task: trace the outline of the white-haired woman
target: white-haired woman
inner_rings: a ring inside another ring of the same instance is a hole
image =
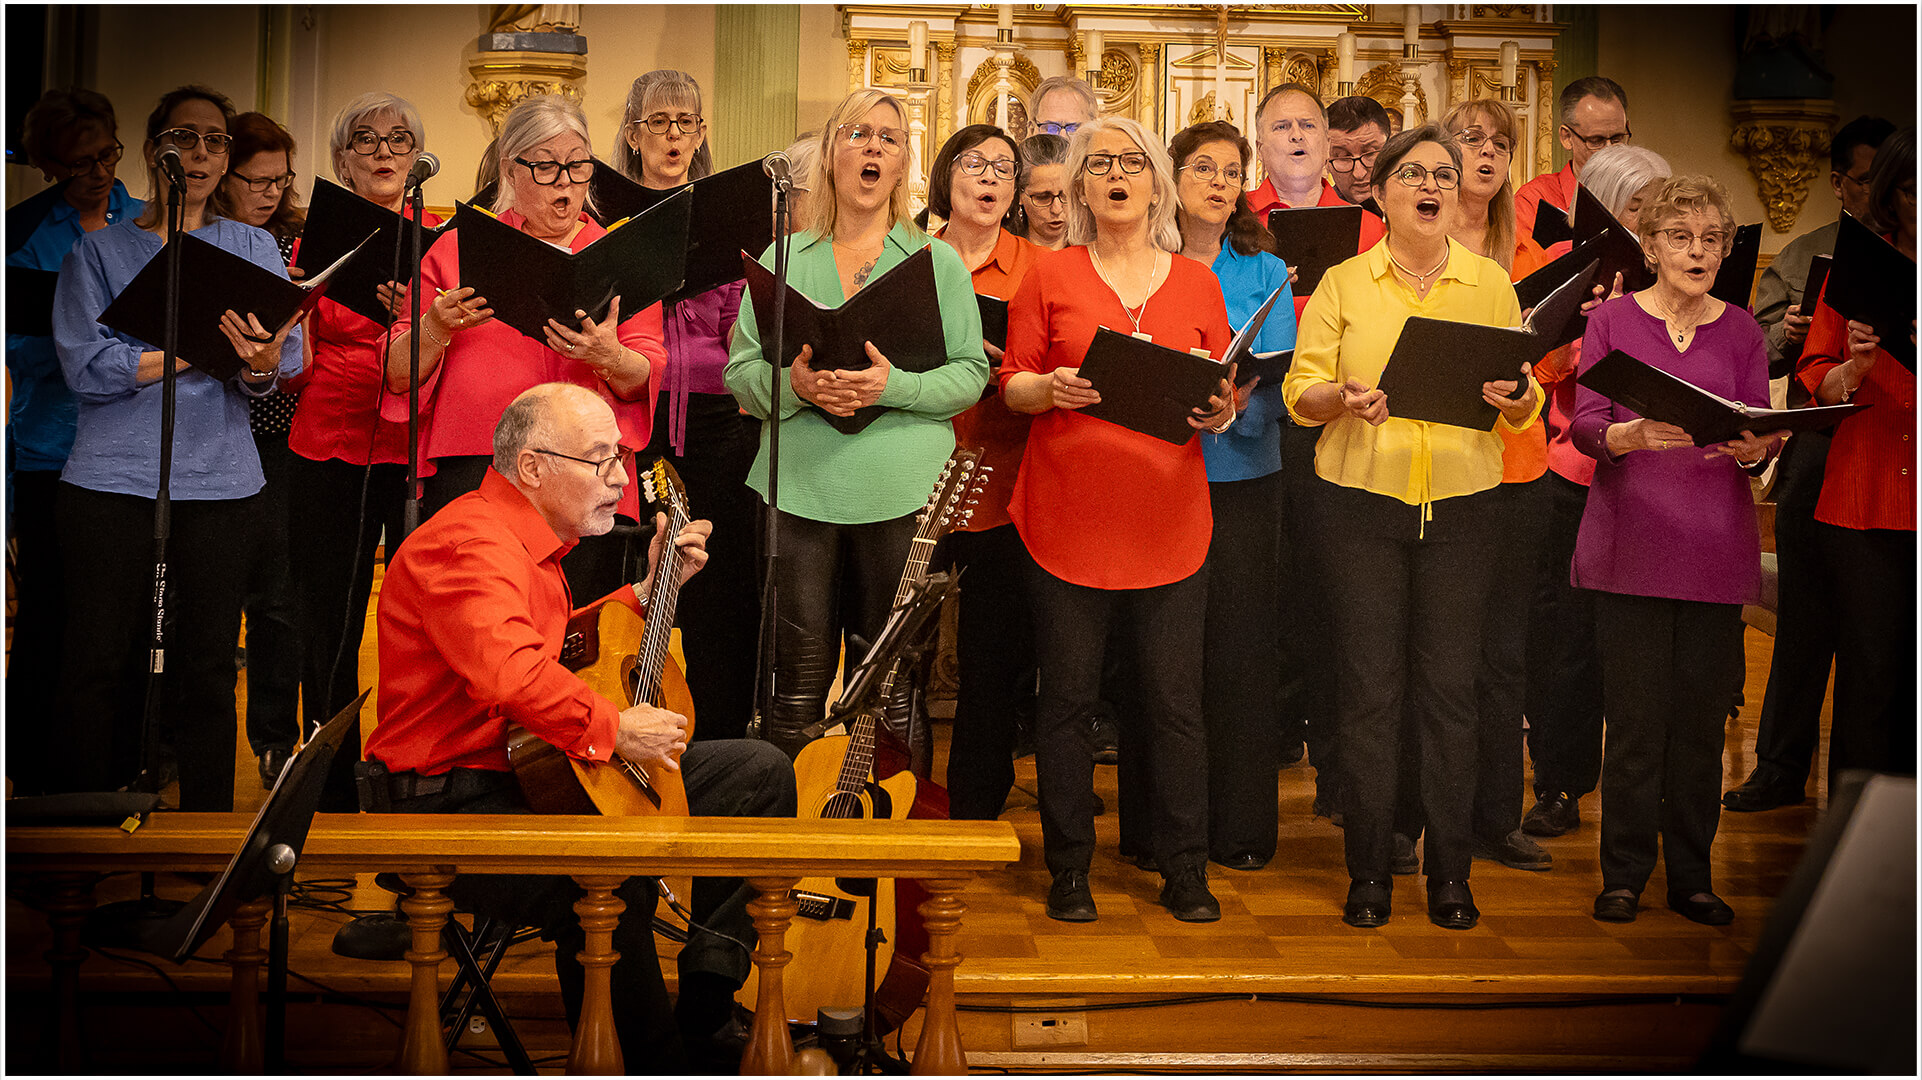
[[[1077,372],[1098,328],[1149,335],[1164,347],[1223,355],[1232,336],[1220,285],[1204,265],[1176,256],[1182,246],[1173,165],[1163,145],[1130,119],[1103,118],[1080,125],[1070,142],[1066,167],[1069,195],[1068,248],[1040,256],[1010,304],[1010,331],[1000,379],[1008,407],[1035,415],[1009,512],[1033,561],[1037,648],[1041,681],[1035,740],[1046,860],[1053,879],[1046,910],[1056,920],[1092,921],[1097,915],[1088,879],[1095,839],[1092,753],[1085,718],[1099,699],[1103,654],[1111,628],[1130,624],[1153,750],[1153,855],[1166,880],[1160,899],[1182,921],[1218,920],[1220,907],[1206,886],[1207,766],[1201,715],[1201,634],[1212,518],[1200,439],[1177,445],[1079,414],[1100,397]],[[1232,390],[1225,378],[1213,401],[1189,421],[1196,430],[1225,431],[1235,418]]]
[[[763,735],[792,756],[806,743],[802,731],[820,719],[846,633],[872,641],[884,625],[916,528],[915,516],[956,442],[950,418],[979,401],[988,370],[969,270],[950,246],[935,243],[932,253],[947,362],[921,374],[896,368],[870,343],[870,368],[857,371],[814,370],[806,346],[780,358],[766,357],[752,304],[742,309],[725,374],[727,385],[750,415],[765,418],[775,406],[770,393],[770,360],[793,361],[782,380],[777,587],[779,618],[776,632],[778,694]],[[853,92],[836,107],[822,130],[807,216],[790,240],[790,284],[817,302],[837,304],[932,241],[911,222],[905,109],[896,98],[879,90]],[[886,410],[858,434],[843,434],[827,421],[876,404]],[[748,481],[764,498],[769,490],[766,433]]]
[[[436,242],[423,261],[422,282],[436,297],[423,313],[420,358],[424,427],[420,457],[435,470],[424,482],[423,515],[478,487],[491,462],[493,429],[504,408],[522,391],[545,382],[568,382],[594,389],[611,405],[621,427],[623,447],[637,451],[649,442],[652,415],[647,388],[666,361],[659,304],[632,312],[618,296],[598,323],[581,313],[575,326],[550,319],[538,340],[494,320],[486,298],[460,283],[458,233],[447,233]],[[606,233],[585,211],[594,164],[585,118],[580,108],[555,94],[525,99],[508,114],[495,147],[501,180],[493,210],[503,223],[544,241],[578,252]],[[625,540],[616,534],[585,539],[563,562],[575,594],[585,600],[603,595],[623,583]],[[387,384],[400,408],[387,412],[404,418],[409,376],[409,331],[403,327],[393,335],[387,353]],[[630,486],[620,512],[631,518],[638,512],[637,487]],[[561,458],[549,458],[555,470],[593,467]]]

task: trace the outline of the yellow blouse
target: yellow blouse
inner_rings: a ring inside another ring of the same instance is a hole
[[[1496,326],[1519,326],[1522,316],[1513,286],[1499,265],[1450,240],[1447,265],[1425,299],[1393,272],[1385,242],[1327,271],[1302,314],[1293,364],[1283,383],[1283,399],[1299,424],[1321,423],[1301,416],[1295,409],[1304,392],[1318,383],[1341,383],[1352,376],[1371,388],[1377,385],[1406,320],[1413,315]],[[1392,396],[1389,419],[1378,427],[1347,414],[1328,422],[1316,448],[1316,472],[1329,482],[1391,497],[1416,506],[1494,488],[1503,475],[1503,441],[1494,429],[1480,431],[1395,417]],[[1543,397],[1538,384],[1529,424],[1539,414]],[[1528,426],[1511,427],[1504,417],[1496,425],[1516,432]]]

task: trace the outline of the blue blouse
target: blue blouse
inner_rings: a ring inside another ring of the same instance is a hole
[[[135,377],[141,353],[158,347],[101,326],[97,317],[163,247],[161,239],[129,220],[83,236],[65,257],[55,295],[53,330],[61,370],[79,403],[75,443],[62,480],[90,490],[152,498],[157,492],[162,381],[136,386]],[[192,368],[178,373],[170,495],[177,500],[241,499],[262,489],[263,477],[249,422],[247,398],[268,393],[279,380],[250,388],[238,376],[223,384]],[[193,235],[287,277],[276,240],[264,230],[215,218]],[[283,344],[279,374],[283,378],[298,374],[302,364],[301,330],[296,326]]]
[[[1255,341],[1253,351],[1264,353],[1291,349],[1295,346],[1296,320],[1288,268],[1280,258],[1265,251],[1243,256],[1225,241],[1211,266],[1221,285],[1230,322],[1239,332],[1276,288],[1283,289]],[[1218,435],[1203,431],[1201,440],[1209,482],[1248,480],[1272,474],[1281,468],[1280,424],[1286,413],[1279,384],[1257,386],[1244,410],[1227,432]]]

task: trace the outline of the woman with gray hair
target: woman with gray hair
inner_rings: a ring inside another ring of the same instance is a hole
[[[659,304],[637,312],[624,309],[618,296],[598,323],[580,312],[574,327],[550,319],[537,340],[494,320],[486,298],[460,283],[459,236],[449,231],[436,242],[423,261],[422,283],[436,298],[423,312],[419,355],[424,426],[420,456],[435,471],[424,482],[424,513],[431,513],[479,485],[491,462],[493,428],[505,407],[530,386],[556,381],[588,386],[608,401],[621,425],[623,446],[635,451],[647,445],[652,431],[649,386],[666,360]],[[493,211],[500,221],[537,239],[578,252],[607,232],[588,215],[588,184],[595,167],[585,117],[578,106],[555,94],[524,99],[508,114],[495,147],[501,178]],[[623,583],[625,537],[612,534],[585,540],[562,562],[576,596],[600,597]],[[397,328],[387,349],[386,385],[392,393],[382,414],[404,418],[409,378],[409,329]],[[621,514],[636,518],[638,489],[630,487]],[[595,466],[553,457],[555,470],[590,469]]]
[[[1031,558],[1040,684],[1035,746],[1046,862],[1053,877],[1046,913],[1062,921],[1093,921],[1097,915],[1088,877],[1095,843],[1093,769],[1087,717],[1099,698],[1103,657],[1111,628],[1132,624],[1152,755],[1153,856],[1165,879],[1160,901],[1182,921],[1215,921],[1221,910],[1207,886],[1207,762],[1201,712],[1201,627],[1207,592],[1204,564],[1213,526],[1200,439],[1177,445],[1081,414],[1101,397],[1077,371],[1099,328],[1147,335],[1164,347],[1224,355],[1232,335],[1220,285],[1206,266],[1177,256],[1182,246],[1173,165],[1163,144],[1130,119],[1108,118],[1086,122],[1074,133],[1067,155],[1069,248],[1040,256],[1010,303],[1010,329],[1000,377],[1009,408],[1036,415],[1008,511]],[[1224,377],[1209,405],[1188,419],[1193,429],[1224,432],[1235,419],[1232,385]]]

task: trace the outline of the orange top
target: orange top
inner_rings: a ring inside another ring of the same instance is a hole
[[[972,518],[957,531],[983,531],[1010,523],[1008,505],[1027,442],[1032,416],[1010,410],[1000,397],[999,382],[991,379],[982,401],[952,419],[958,445],[981,449],[983,465],[993,468],[979,494]],[[1041,250],[1029,241],[1001,229],[996,245],[985,263],[971,270],[973,288],[977,294],[1010,301]],[[940,239],[946,231],[945,225],[933,235]]]

